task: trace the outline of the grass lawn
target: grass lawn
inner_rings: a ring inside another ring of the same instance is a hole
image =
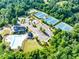
[[[12,31],[8,28],[6,28],[1,31],[0,32],[1,35],[3,36],[11,33],[9,32]]]
[[[4,50],[2,48],[2,43],[0,43],[0,55],[4,53]]]
[[[23,51],[26,52],[24,53],[31,52],[38,49],[42,49],[43,47],[39,45],[37,41],[35,39],[33,40],[28,40],[24,41],[23,47]]]

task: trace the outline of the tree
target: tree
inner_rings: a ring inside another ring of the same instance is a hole
[[[76,23],[74,27],[74,31],[77,33],[79,33],[79,23]]]
[[[1,43],[3,38],[1,34],[0,36],[0,41]]]
[[[16,15],[19,16],[25,15],[25,12],[21,4],[17,4],[17,6],[15,6]]]
[[[13,18],[12,23],[14,25],[18,24],[17,23],[17,19],[15,18]]]

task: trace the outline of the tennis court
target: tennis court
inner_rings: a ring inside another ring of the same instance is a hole
[[[60,21],[52,17],[49,17],[43,20],[49,24],[55,25],[55,24],[59,22]]]
[[[63,22],[60,23],[54,27],[57,28],[58,30],[58,28],[65,31],[70,31],[74,28],[73,27]]]
[[[47,18],[46,13],[41,12],[37,12],[35,15],[36,17],[41,18],[46,22],[49,24],[53,25],[57,24],[56,26],[54,27],[58,29],[58,28],[65,31],[70,31],[74,28],[73,27],[63,22],[60,22],[62,23],[56,24],[60,21],[59,20],[53,17],[49,16]]]
[[[40,12],[36,12],[38,13],[34,14],[35,16],[42,19],[49,24],[50,24],[54,25],[58,22],[60,21],[55,18],[50,16],[46,17],[48,15],[46,13]]]
[[[44,19],[43,18],[47,15],[45,13],[41,12],[36,12],[38,13],[34,14],[36,17]]]

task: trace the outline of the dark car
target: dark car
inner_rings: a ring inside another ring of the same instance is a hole
[[[33,39],[33,33],[32,32],[28,32],[28,39]]]

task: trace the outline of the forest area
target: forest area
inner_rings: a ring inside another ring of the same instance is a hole
[[[44,12],[64,22],[65,22],[70,25],[73,26],[74,29],[70,32],[66,32],[58,29],[54,29],[57,31],[54,32],[54,36],[51,37],[49,41],[50,46],[46,46],[45,48],[41,50],[37,50],[26,54],[27,53],[24,53],[20,48],[19,51],[15,52],[15,51],[10,49],[9,46],[7,49],[7,44],[6,46],[4,42],[2,42],[2,38],[0,38],[0,59],[79,59],[79,0],[52,0],[48,1],[48,4],[46,4],[45,5],[44,0],[0,0],[0,27],[1,27],[5,26],[9,24],[13,25],[17,24],[18,17],[24,15],[28,16],[28,10],[33,8]]]

